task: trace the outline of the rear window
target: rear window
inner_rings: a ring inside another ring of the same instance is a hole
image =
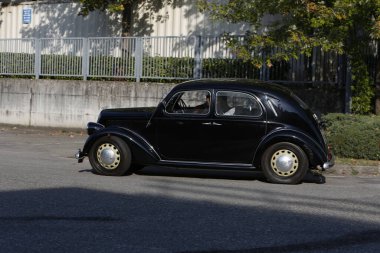
[[[216,114],[226,116],[239,116],[258,117],[262,115],[262,109],[257,99],[253,96],[249,94],[241,92],[225,91],[219,91],[216,95]]]

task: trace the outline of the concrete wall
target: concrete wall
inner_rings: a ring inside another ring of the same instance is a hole
[[[100,110],[106,108],[131,107],[154,106],[173,88],[173,84],[139,83],[83,81],[41,80],[13,79],[0,79],[0,123],[33,126],[64,127],[65,128],[84,128],[88,121],[96,121]]]
[[[71,128],[84,128],[89,121],[96,121],[99,113],[101,109],[110,108],[156,106],[162,99],[172,88],[175,84],[114,82],[110,81],[103,82],[97,81],[36,80],[0,78],[0,123],[30,126],[41,126]],[[297,94],[318,114],[322,114],[330,112],[343,112],[344,106],[344,91],[333,86],[328,87],[304,85],[298,85],[294,86],[288,86]]]

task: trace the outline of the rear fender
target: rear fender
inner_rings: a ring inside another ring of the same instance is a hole
[[[261,158],[266,149],[272,145],[279,142],[289,142],[297,145],[302,148],[308,157],[311,168],[319,165],[323,165],[327,160],[327,153],[324,146],[323,147],[311,137],[304,133],[298,131],[287,129],[283,129],[274,131],[268,135],[261,141],[257,150],[254,157],[254,164],[257,168],[261,166]]]
[[[120,138],[127,143],[131,150],[133,158],[133,162],[140,164],[152,164],[156,163],[161,159],[157,153],[154,149],[152,145],[139,134],[129,129],[118,127],[108,127],[106,128],[98,129],[98,131],[93,132],[88,138],[85,143],[82,153],[83,155],[87,156],[91,149],[94,143],[100,138],[107,136],[116,136]]]

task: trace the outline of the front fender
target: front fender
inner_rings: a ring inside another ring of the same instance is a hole
[[[101,128],[91,134],[87,139],[84,145],[82,153],[83,156],[87,156],[91,149],[94,143],[100,138],[107,136],[116,136],[120,138],[127,143],[131,150],[133,158],[133,162],[140,164],[152,164],[156,163],[161,159],[150,143],[139,134],[129,129],[115,126],[110,126],[112,127]]]
[[[268,134],[260,143],[255,153],[254,160],[254,164],[259,167],[261,163],[261,157],[267,148],[276,143],[281,142],[289,142],[297,145],[301,147],[304,151],[308,157],[311,168],[319,165],[322,166],[328,159],[327,151],[325,147],[320,144],[311,137],[305,133],[299,131],[288,129],[278,129]]]

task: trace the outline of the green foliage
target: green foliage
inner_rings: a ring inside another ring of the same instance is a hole
[[[372,100],[375,94],[375,89],[373,85],[373,80],[370,79],[367,67],[365,63],[357,60],[357,58],[352,61],[352,81],[353,79],[352,88],[352,112],[356,114],[369,114],[373,110],[372,105]]]
[[[201,10],[209,13],[215,19],[221,19],[233,23],[246,22],[252,25],[252,29],[247,33],[248,37],[245,41],[232,41],[231,43],[242,57],[260,61],[264,63],[273,59],[285,59],[296,56],[300,53],[310,55],[314,47],[319,46],[325,51],[349,52],[352,45],[364,40],[368,42],[372,39],[380,38],[380,0],[343,0],[319,1],[265,0],[246,1],[246,0],[221,1],[217,0],[198,0],[198,4]],[[277,53],[266,56],[264,60],[250,53],[265,50],[270,50],[274,47],[283,48],[282,52]],[[262,26],[263,21],[268,15],[272,15],[273,21]]]
[[[154,57],[144,56],[142,74],[147,78],[163,81],[168,79],[175,80],[190,79],[194,78],[195,61],[193,58],[185,57],[180,58],[174,57]],[[201,68],[202,78],[240,78],[259,79],[260,75],[261,69],[250,62],[246,62],[241,59],[207,58],[202,60]],[[89,59],[89,74],[91,79],[106,78],[116,79],[135,78],[135,57],[90,56]],[[82,70],[83,64],[83,60],[81,56],[66,55],[41,55],[41,78],[67,79],[80,78],[83,74]],[[15,77],[17,75],[34,75],[35,71],[35,54],[3,53],[0,52],[0,73]],[[269,79],[274,80],[289,80],[289,63],[282,61],[273,64]]]
[[[175,77],[179,79],[188,79],[193,78],[194,63],[194,59],[186,57],[181,58],[167,57],[144,57],[143,66],[143,75],[155,78],[171,78]]]
[[[100,10],[105,11],[103,10],[108,10],[115,13],[122,12],[127,4],[130,4],[136,2],[140,2],[137,0],[108,0],[79,0],[82,4],[81,14],[85,16],[89,14],[89,12],[96,10]]]
[[[259,67],[264,64],[271,68],[274,61],[284,60],[288,61],[292,58],[297,58],[301,53],[310,56],[314,47],[319,47],[326,52],[332,51],[341,54],[347,54],[353,62],[352,66],[353,78],[353,110],[357,113],[368,113],[371,109],[371,102],[374,95],[370,87],[370,81],[368,73],[361,62],[365,61],[363,52],[374,39],[380,39],[380,0],[337,0],[323,1],[279,0],[257,0],[253,1],[239,0],[224,1],[214,0],[198,0],[198,4],[201,10],[209,13],[214,19],[227,21],[233,23],[244,22],[250,24],[251,29],[247,32],[244,40],[239,40],[226,33],[228,44],[238,57]],[[264,20],[271,16],[272,22]],[[274,52],[273,48],[282,48]]]
[[[82,57],[77,56],[57,55],[42,55],[41,58],[41,74],[46,74],[48,75],[53,74],[58,75],[81,76],[82,74]]]
[[[132,23],[134,15],[133,12],[139,9],[144,9],[145,13],[155,14],[166,5],[172,4],[174,5],[178,2],[175,0],[78,0],[82,5],[80,15],[87,16],[91,12],[96,10],[105,11],[115,14],[119,14],[121,16],[121,20],[122,30],[123,36],[131,36]]]
[[[134,77],[135,58],[114,57],[110,56],[93,56],[89,58],[89,75],[93,76],[102,77]]]
[[[326,125],[326,136],[329,144],[333,146],[334,155],[345,158],[380,160],[380,116],[366,116],[356,115],[334,114],[328,114],[322,118]]]
[[[252,63],[248,62],[244,62],[243,60],[239,59],[219,59],[207,58],[202,60],[202,78],[216,78],[220,77],[229,78],[234,78],[238,77],[242,78],[257,79],[260,77],[260,69],[255,67]]]
[[[24,74],[34,74],[34,70],[35,58],[34,54],[16,53],[0,52],[0,73]]]

